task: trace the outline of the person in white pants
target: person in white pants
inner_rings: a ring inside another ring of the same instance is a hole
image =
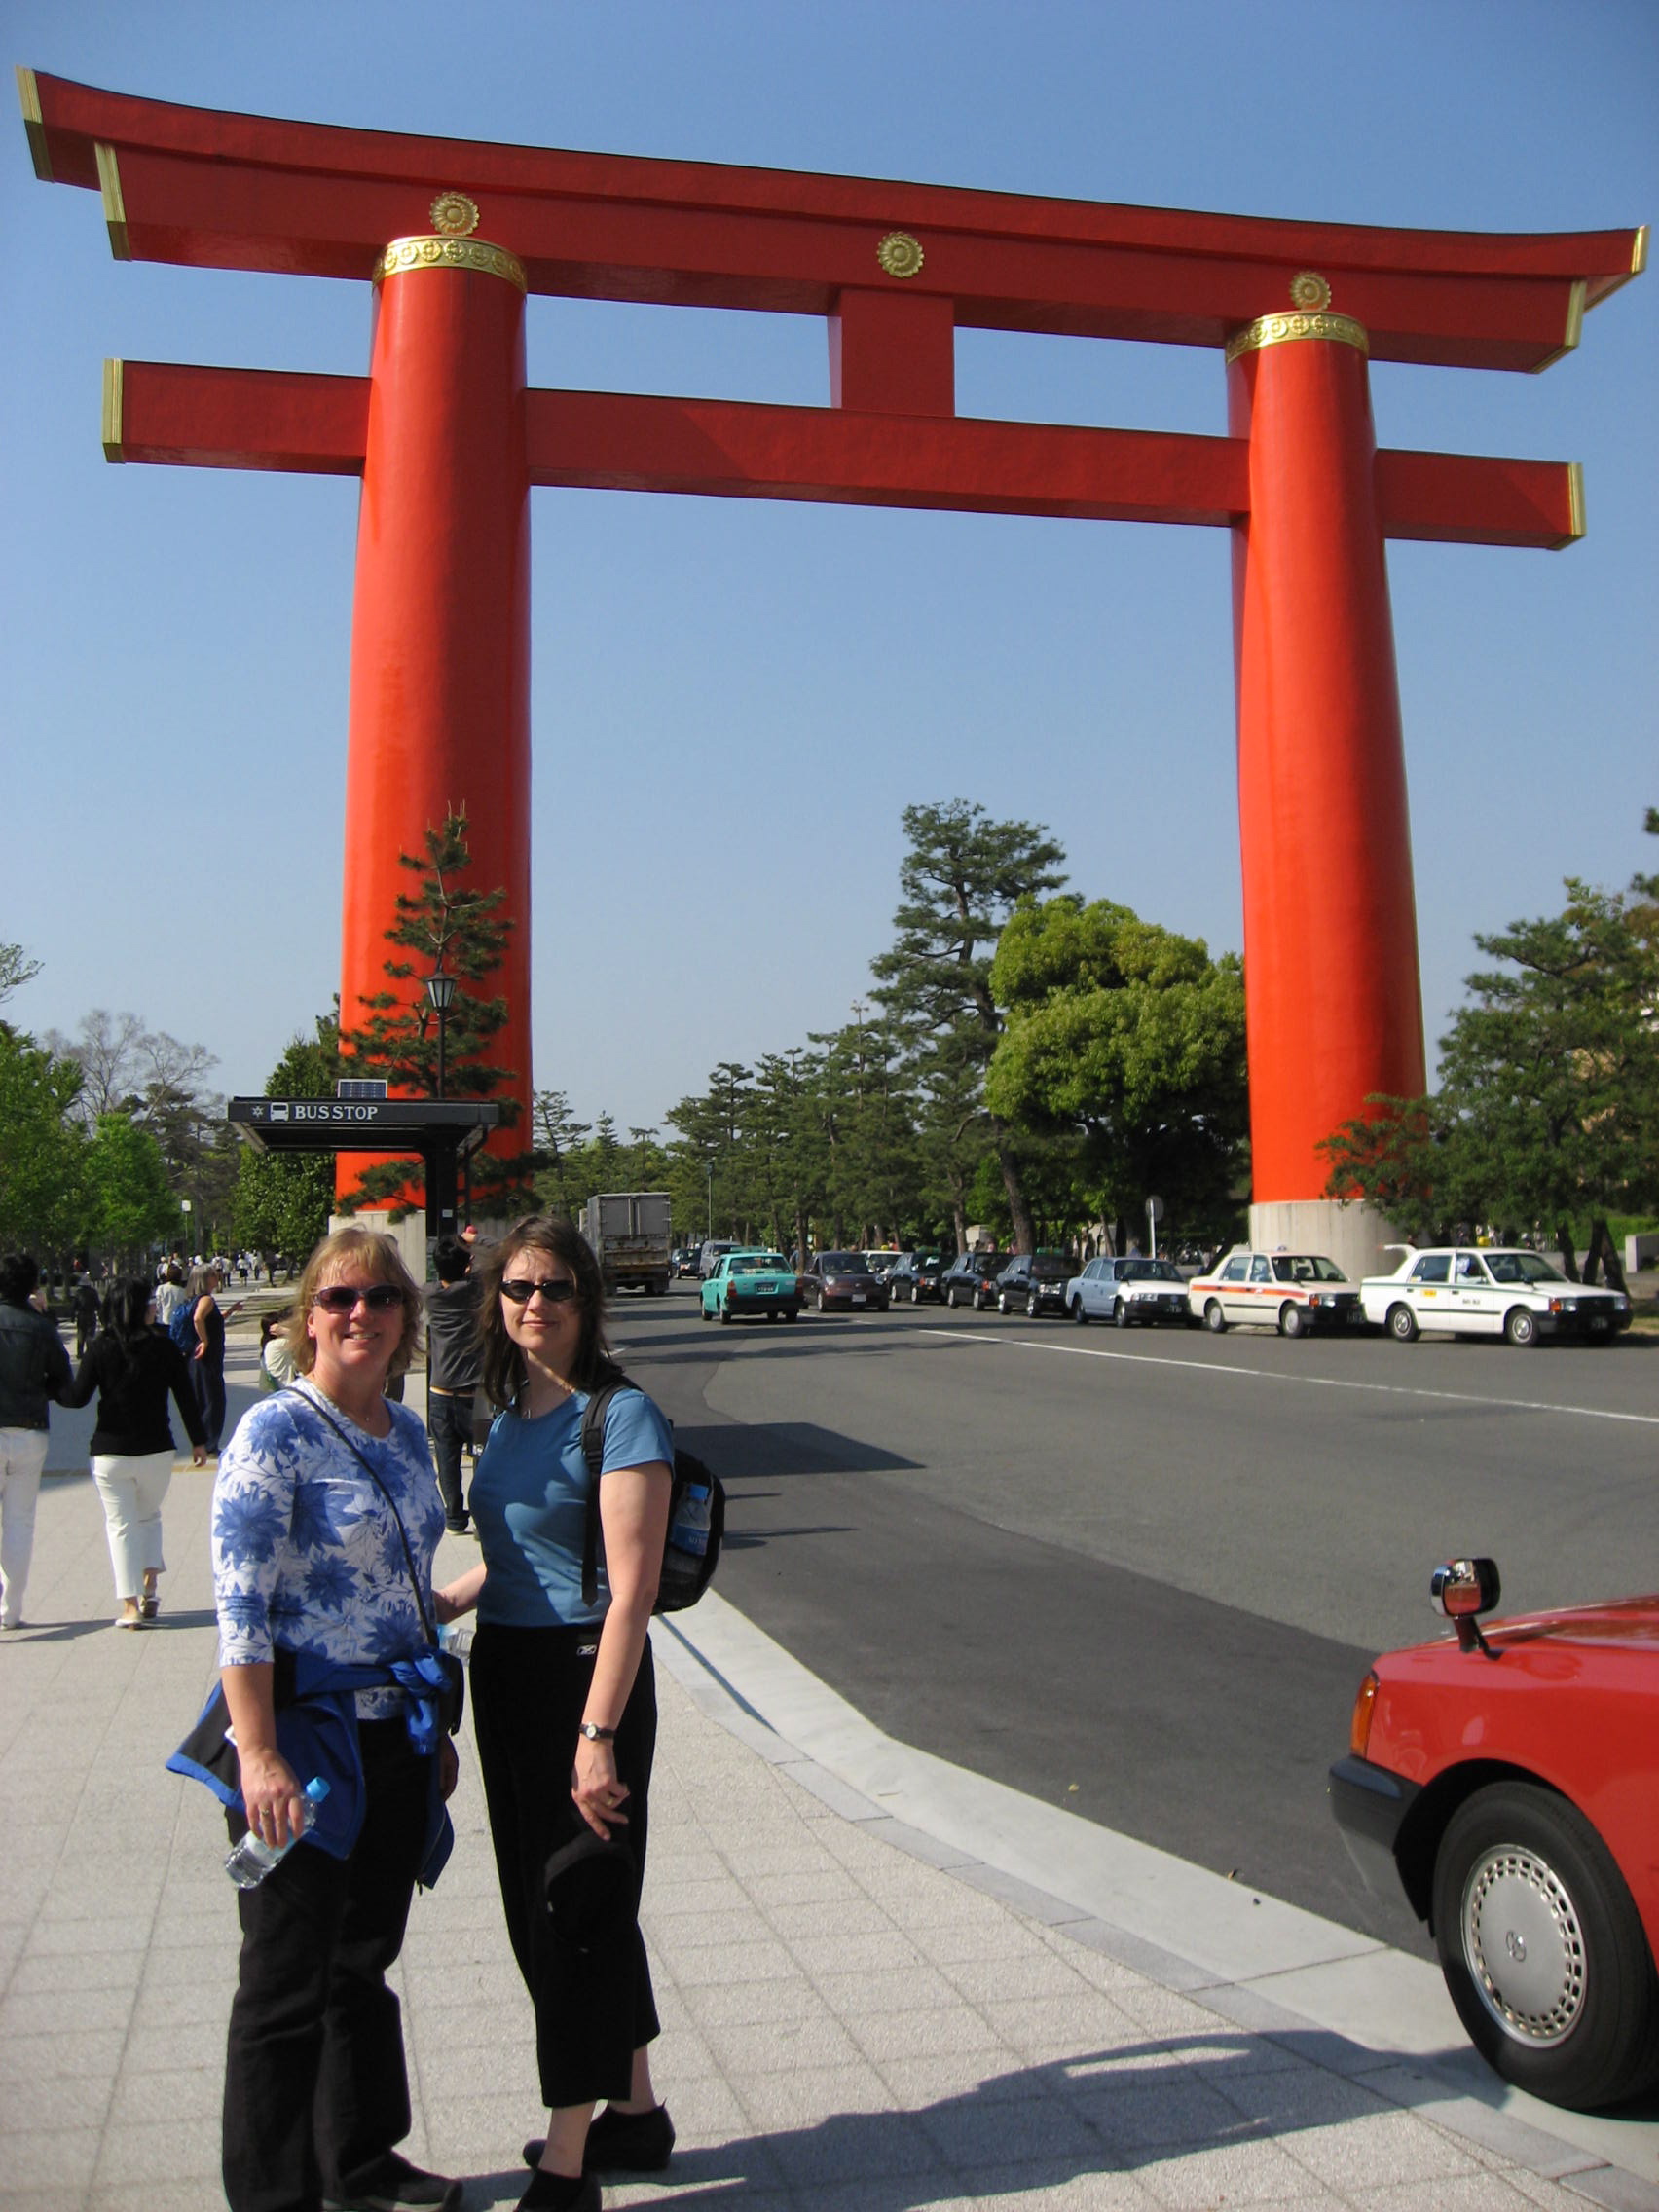
[[[10,1252],[0,1259],[0,1631],[25,1627],[21,1608],[31,1559],[37,1499],[48,1445],[49,1401],[59,1397],[70,1385],[69,1357],[52,1320],[33,1304],[39,1280],[38,1265],[30,1255]]]
[[[165,1568],[161,1510],[173,1470],[174,1445],[166,1408],[169,1392],[190,1433],[195,1465],[206,1463],[205,1437],[183,1353],[154,1322],[155,1298],[151,1285],[139,1278],[125,1278],[115,1285],[105,1306],[106,1325],[90,1347],[61,1402],[78,1407],[99,1392],[97,1421],[91,1443],[92,1470],[104,1508],[116,1593],[123,1608],[114,1625],[128,1629],[148,1628],[159,1614],[158,1577]]]

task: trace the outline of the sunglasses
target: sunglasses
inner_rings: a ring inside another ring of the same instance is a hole
[[[381,1284],[360,1287],[334,1283],[314,1293],[312,1303],[332,1314],[342,1317],[350,1314],[360,1301],[371,1312],[385,1312],[403,1304],[403,1294],[396,1285]]]
[[[517,1279],[503,1279],[499,1286],[501,1294],[513,1304],[522,1306],[528,1303],[534,1294],[539,1292],[545,1304],[557,1306],[574,1302],[578,1295],[576,1285],[568,1279],[543,1279],[539,1281]]]

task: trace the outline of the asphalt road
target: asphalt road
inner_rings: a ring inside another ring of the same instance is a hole
[[[1280,1339],[1263,1332],[1116,1331],[935,1309],[723,1327],[701,1323],[688,1284],[670,1299],[619,1301],[613,1333],[629,1367],[727,1482],[731,1502],[719,1588],[743,1611],[891,1735],[1402,1947],[1428,1948],[1402,1900],[1371,1898],[1351,1867],[1324,1800],[1326,1766],[1345,1750],[1352,1696],[1375,1651],[1435,1634],[1426,1582],[1436,1561],[1475,1550],[1499,1560],[1509,1612],[1659,1586],[1659,1343],[1519,1351],[1494,1344]]]

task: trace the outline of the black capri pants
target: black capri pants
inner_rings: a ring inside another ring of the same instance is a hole
[[[575,1884],[558,1915],[548,1909],[544,1868],[551,1855],[591,1832],[571,1796],[572,1763],[596,1657],[599,1628],[517,1628],[486,1623],[478,1628],[470,1655],[474,1726],[509,1939],[535,2008],[540,2089],[549,2109],[629,2097],[633,2052],[661,2032],[638,1913],[646,1852],[649,1786],[656,1732],[654,1673],[648,1637],[613,1746],[619,1778],[628,1788],[626,1827],[611,1831],[624,1840],[633,1866],[623,1909],[602,1911],[586,1921],[578,1908],[587,1894]]]

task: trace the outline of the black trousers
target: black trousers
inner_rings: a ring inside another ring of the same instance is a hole
[[[222,2174],[230,2212],[317,2212],[323,2194],[336,2195],[408,2133],[411,2117],[399,2007],[384,1976],[399,1952],[427,1825],[431,1762],[414,1753],[402,1718],[359,1724],[367,1788],[364,1825],[349,1861],[339,1861],[315,1846],[299,1845],[257,1889],[240,1894],[242,1939],[239,1985],[230,2015],[222,2125]],[[229,1824],[234,1842],[245,1825],[235,1815]]]
[[[574,1751],[592,1674],[599,1630],[517,1629],[485,1624],[476,1633],[470,1659],[475,1732],[509,1939],[535,2007],[539,2085],[549,2108],[628,2098],[634,2051],[660,2033],[638,1910],[647,1842],[649,1783],[656,1730],[654,1677],[648,1639],[614,1745],[619,1777],[628,1787],[626,1838],[633,1877],[620,1912],[598,1900],[592,1917],[583,1917],[587,1894],[580,1873],[550,1911],[543,1878],[549,1856],[590,1831],[570,1795]]]
[[[215,1361],[210,1350],[204,1358],[190,1362],[194,1393],[209,1451],[217,1452],[220,1446],[227,1405],[222,1357]]]
[[[435,1457],[438,1484],[447,1523],[453,1526],[464,1520],[466,1514],[462,1487],[462,1454],[472,1435],[473,1392],[458,1395],[435,1390],[428,1390],[427,1427]]]

